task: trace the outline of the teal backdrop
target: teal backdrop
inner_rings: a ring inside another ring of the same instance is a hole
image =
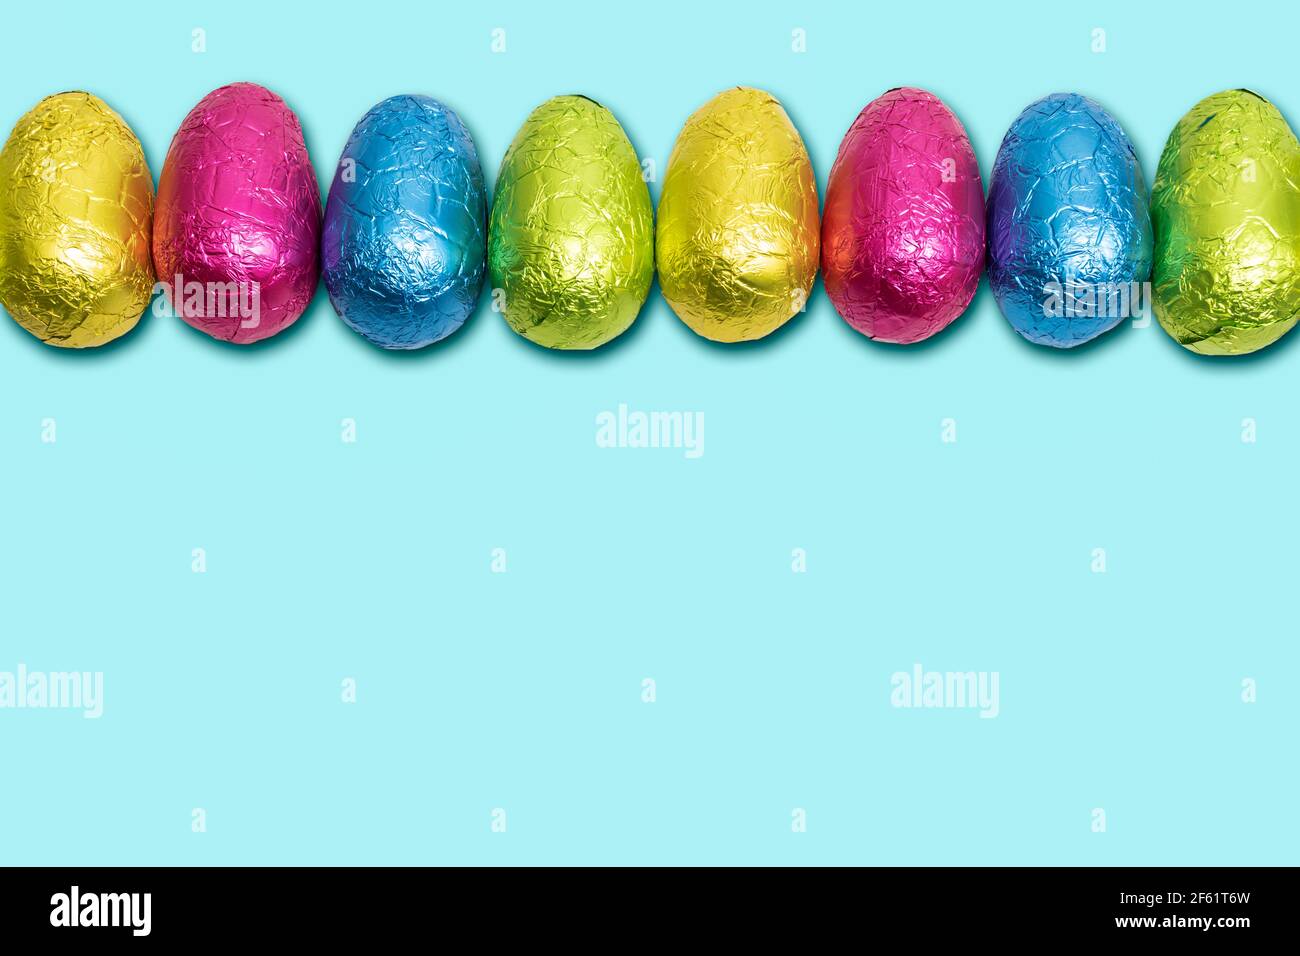
[[[819,283],[807,312],[762,343],[722,348],[694,336],[653,291],[635,327],[614,345],[592,354],[549,354],[512,333],[487,300],[455,337],[417,354],[383,354],[336,317],[323,290],[294,329],[256,348],[230,347],[157,316],[111,347],[74,354],[45,347],[8,320],[0,321],[0,670],[103,672],[103,717],[64,710],[0,709],[0,864],[453,864],[1276,864],[1297,862],[1297,479],[1300,475],[1300,332],[1249,358],[1208,360],[1181,349],[1152,322],[1064,354],[1022,342],[983,287],[966,316],[925,346],[872,344],[837,318]],[[1296,8],[1277,2],[1233,13],[1225,5],[852,3],[462,4],[146,3],[7,6],[0,125],[6,130],[45,94],[83,88],[104,97],[141,137],[155,180],[179,121],[213,87],[244,79],[274,88],[301,117],[323,195],[349,131],[371,104],[396,93],[425,92],[456,108],[474,134],[490,184],[516,128],[548,96],[580,91],[610,107],[659,177],[687,115],[728,85],[758,85],[778,95],[806,140],[822,191],[841,137],[864,104],[893,86],[920,85],[940,95],[966,124],[986,179],[1004,131],[1026,104],[1056,90],[1096,97],[1128,130],[1150,183],[1167,132],[1200,97],[1248,85],[1300,121]],[[597,446],[595,417],[619,407],[703,413],[705,453]],[[998,673],[1001,713],[892,707],[891,674],[924,669]]]

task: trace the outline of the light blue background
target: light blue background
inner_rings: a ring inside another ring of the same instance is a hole
[[[0,710],[0,863],[485,863],[1276,864],[1297,862],[1296,480],[1300,475],[1300,332],[1253,358],[1207,361],[1179,348],[1157,327],[1121,329],[1082,351],[1061,354],[1020,341],[983,288],[969,314],[929,345],[905,349],[872,344],[839,320],[818,286],[808,313],[759,345],[713,347],[681,325],[654,290],[633,331],[597,354],[551,355],[514,335],[487,302],[456,337],[416,355],[384,355],[344,327],[322,291],[296,328],[254,349],[220,345],[170,319],[149,319],[119,344],[80,355],[45,348],[9,321],[0,322],[1,670],[103,670],[106,714]],[[216,85],[248,79],[276,89],[301,116],[323,192],[350,129],[370,105],[396,92],[428,92],[459,111],[476,138],[490,182],[517,126],[547,96],[583,91],[610,107],[661,173],[682,121],[719,89],[745,83],[775,92],[804,134],[822,189],[840,139],[862,105],[892,86],[923,85],[943,97],[967,125],[986,177],[1004,130],[1027,103],[1054,90],[1081,90],[1110,108],[1135,142],[1149,181],[1168,130],[1202,95],[1248,85],[1300,120],[1296,14],[1284,4],[1190,5],[1184,14],[1137,4],[716,4],[697,2],[548,10],[545,4],[242,4],[25,4],[5,10],[1,127],[56,90],[91,89],[120,111],[142,139],[155,178],[182,116]],[[891,709],[889,676],[918,662],[933,670],[999,670],[1002,715]],[[594,416],[618,406],[706,413],[705,455],[596,448]],[[493,547],[508,549],[508,574],[489,573]],[[359,703],[339,703],[343,678],[359,681]],[[508,833],[489,832],[492,807],[507,809]],[[44,417],[58,419],[58,444],[39,442]],[[808,549],[808,573],[790,573],[793,547]],[[942,418],[958,420],[958,443],[939,442]],[[507,54],[490,53],[491,28],[507,29]],[[1258,680],[1259,703],[1240,702],[1242,678]],[[358,420],[357,444],[340,442],[341,418]],[[190,573],[193,547],[207,548],[208,573]],[[191,833],[191,808],[207,809],[208,833]],[[1091,808],[1106,808],[1108,833],[1090,832]],[[641,678],[658,681],[658,703],[640,702]],[[1239,440],[1244,417],[1258,420],[1258,444]],[[1089,572],[1094,547],[1107,549],[1108,573]],[[1107,29],[1108,52],[1090,53],[1093,27]],[[791,53],[792,28],[807,29],[808,53]],[[793,807],[807,809],[808,833],[791,833]],[[208,52],[191,53],[192,28],[207,29]]]

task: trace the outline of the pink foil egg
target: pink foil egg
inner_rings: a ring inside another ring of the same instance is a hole
[[[273,336],[297,321],[310,302],[317,286],[322,208],[319,189],[297,117],[275,93],[252,83],[236,83],[212,91],[187,115],[171,143],[160,178],[154,223],[153,266],[175,311],[188,324],[220,340],[246,344]]]
[[[974,153],[963,125],[939,98],[922,89],[899,88],[886,93],[863,108],[842,141],[830,175],[822,223],[822,266],[824,286],[837,311],[852,327],[873,339],[900,344],[916,343],[937,334],[966,310],[977,288],[985,257],[983,185]]]

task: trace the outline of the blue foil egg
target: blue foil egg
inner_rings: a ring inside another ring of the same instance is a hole
[[[1066,349],[1089,341],[1143,311],[1148,295],[1143,285],[1150,277],[1153,242],[1146,187],[1135,151],[1120,125],[1095,101],[1077,94],[1053,94],[1028,106],[1008,129],[995,160],[987,203],[988,274],[996,302],[1014,329],[1031,342]]]
[[[349,326],[376,345],[386,349],[418,349],[445,338],[461,326],[477,304],[483,282],[486,250],[486,190],[473,138],[455,112],[434,99],[420,95],[400,95],[376,104],[355,127],[341,156],[328,197],[322,240],[322,264],[325,283],[334,309]]]

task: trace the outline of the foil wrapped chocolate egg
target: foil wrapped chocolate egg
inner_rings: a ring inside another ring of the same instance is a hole
[[[1134,313],[1142,300],[1142,286],[1149,278],[1152,256],[1152,235],[1145,184],[1135,151],[1120,125],[1097,103],[1079,94],[1052,94],[1028,106],[1007,131],[993,166],[987,203],[988,270],[991,288],[1002,312],[1016,331],[1033,343],[1068,349],[1092,340]]]
[[[688,118],[672,150],[663,181],[656,235],[656,256],[661,292],[678,316],[697,334],[718,342],[738,342],[765,337],[804,309],[818,268],[820,231],[816,184],[809,156],[797,130],[776,98],[762,90],[740,87],[721,92]]]
[[[822,220],[821,259],[824,286],[836,309],[849,325],[873,339],[903,345],[925,340],[946,327],[966,310],[978,287],[985,259],[984,189],[975,155],[963,125],[939,98],[921,89],[902,88],[888,91],[862,110],[842,141],[830,175]]]
[[[490,219],[488,261],[492,284],[510,328],[526,338],[547,348],[568,350],[597,348],[623,333],[637,317],[653,280],[653,209],[636,152],[612,112],[584,95],[565,95],[550,99],[533,111],[514,137],[501,164]]]
[[[151,299],[154,281],[150,252],[150,233],[154,198],[153,183],[139,140],[119,115],[98,98],[86,92],[66,92],[45,98],[17,122],[0,155],[0,300],[16,323],[48,345],[73,348],[100,346],[132,330]]]
[[[249,82],[223,86],[203,98],[185,118],[171,143],[160,178],[154,224],[153,255],[155,269],[177,314],[188,324],[218,339],[244,345],[273,336],[295,322],[310,304],[318,281],[321,208],[319,189],[297,117],[277,94]]]
[[[1248,90],[1219,92],[1202,100],[1176,124],[1162,153],[1153,190],[1152,216],[1155,233],[1154,310],[1161,325],[1179,344],[1198,353],[1224,355],[1248,353],[1272,344],[1294,326],[1300,313],[1300,144],[1280,112],[1266,99]]]
[[[387,349],[418,349],[444,338],[460,328],[477,304],[483,281],[486,247],[486,193],[477,152],[471,135],[455,112],[428,96],[406,95],[391,97],[372,108],[355,127],[342,153],[327,200],[322,237],[322,274],[332,304],[344,322],[374,344]]]

